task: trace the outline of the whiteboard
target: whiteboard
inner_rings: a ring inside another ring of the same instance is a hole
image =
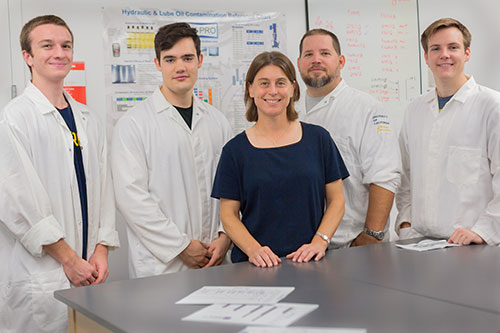
[[[417,0],[376,0],[372,1],[360,0],[308,0],[307,4],[309,28],[323,28],[331,31],[336,34],[339,39],[341,47],[341,53],[346,57],[346,63],[341,75],[349,85],[368,93],[384,104],[396,130],[399,131],[405,109],[408,103],[421,94],[421,80]]]

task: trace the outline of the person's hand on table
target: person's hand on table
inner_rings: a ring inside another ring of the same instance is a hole
[[[260,246],[250,250],[247,254],[249,258],[249,262],[253,264],[258,267],[263,267],[261,268],[277,266],[280,262],[281,264],[281,259],[267,246]]]
[[[449,243],[465,245],[470,245],[471,243],[482,244],[486,242],[476,233],[468,229],[461,228],[457,228],[448,240]]]
[[[307,262],[314,258],[315,261],[318,261],[324,257],[328,246],[327,242],[318,236],[314,236],[312,242],[307,244],[303,244],[300,248],[286,256],[287,259],[292,259],[292,261],[301,263],[302,262]]]

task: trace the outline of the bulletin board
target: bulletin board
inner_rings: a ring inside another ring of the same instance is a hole
[[[318,28],[323,28],[331,31],[338,36],[341,47],[341,52],[346,58],[346,63],[341,75],[348,84],[370,94],[386,105],[387,110],[396,129],[400,127],[405,109],[408,103],[421,94],[421,77],[419,39],[418,4],[417,0],[376,0],[372,1],[360,0],[307,0],[307,16],[309,29]]]

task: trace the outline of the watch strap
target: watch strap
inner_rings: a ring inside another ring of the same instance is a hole
[[[371,236],[377,239],[378,240],[383,240],[384,236],[385,236],[385,232],[384,230],[380,231],[375,231],[371,230],[366,227],[364,227],[363,230],[363,232],[370,236]]]
[[[329,237],[324,234],[320,232],[316,232],[315,236],[316,235],[319,236],[321,238],[325,241],[326,241],[328,245],[330,244],[330,240]]]

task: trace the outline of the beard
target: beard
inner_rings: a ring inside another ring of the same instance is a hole
[[[317,75],[318,73],[309,74],[311,68],[304,72],[300,72],[302,78],[304,82],[308,87],[315,88],[321,88],[329,84],[333,81],[336,81],[340,76],[340,68],[338,67],[332,69],[332,72],[329,72],[326,67],[321,66],[321,67],[315,66],[312,68],[320,68],[324,71],[324,75]]]
[[[329,75],[325,68],[324,70],[325,70],[324,74],[326,75],[322,75],[316,76],[315,74],[311,75],[307,72],[305,73],[301,73],[301,76],[305,84],[313,88],[319,88],[323,87],[331,82],[334,78],[333,76]]]
[[[304,75],[306,76],[302,76],[304,83],[308,86],[315,88],[319,88],[323,87],[328,84],[332,81],[332,77],[328,75],[316,77],[308,76],[310,75]]]

